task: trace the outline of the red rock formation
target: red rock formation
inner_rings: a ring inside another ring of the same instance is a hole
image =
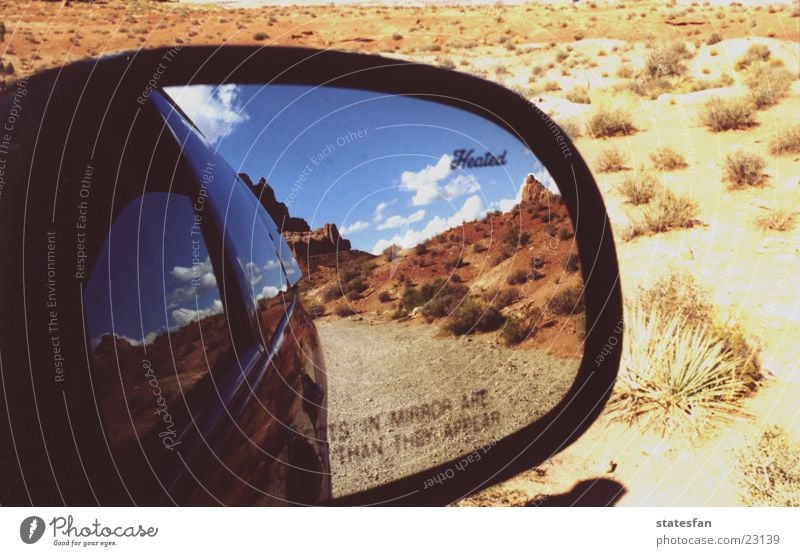
[[[335,224],[325,224],[322,228],[309,232],[284,233],[284,236],[294,253],[296,258],[301,259],[311,256],[325,255],[339,251],[349,251],[351,247],[350,241],[341,237]]]
[[[523,184],[521,203],[526,204],[538,204],[542,202],[547,202],[550,195],[550,193],[543,184],[538,181],[532,174],[528,174]]]

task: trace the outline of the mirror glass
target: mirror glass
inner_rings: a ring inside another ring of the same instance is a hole
[[[297,284],[303,306],[315,320],[326,362],[329,455],[333,496],[340,496],[391,481],[453,459],[492,448],[493,442],[536,421],[561,401],[572,384],[582,356],[585,324],[582,277],[572,223],[555,182],[530,149],[508,130],[472,112],[431,100],[340,88],[285,85],[199,85],[166,90],[216,150],[247,183],[276,222],[303,275]]]

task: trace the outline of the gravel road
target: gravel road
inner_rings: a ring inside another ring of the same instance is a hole
[[[328,373],[329,436],[334,495],[339,496],[392,480],[468,453],[528,424],[557,404],[569,388],[578,370],[580,360],[558,358],[541,351],[506,348],[489,335],[459,338],[443,337],[436,326],[419,323],[373,323],[355,318],[341,320],[320,320],[316,323],[322,342]]]

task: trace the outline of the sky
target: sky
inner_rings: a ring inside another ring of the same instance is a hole
[[[377,254],[393,243],[405,248],[412,246],[464,222],[478,219],[491,210],[508,210],[517,202],[524,177],[530,172],[554,191],[555,184],[536,158],[519,140],[502,128],[474,114],[433,101],[339,88],[318,88],[294,85],[228,85],[218,86],[197,85],[166,90],[236,172],[246,172],[254,181],[263,176],[275,191],[278,200],[286,203],[292,216],[304,218],[314,230],[326,223],[335,223],[354,248]],[[470,161],[491,160],[496,165],[468,167]]]

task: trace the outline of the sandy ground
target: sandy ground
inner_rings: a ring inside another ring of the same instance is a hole
[[[375,323],[357,318],[317,321],[328,372],[329,433],[334,495],[341,495],[386,482],[470,452],[521,428],[545,413],[562,399],[577,374],[579,360],[552,357],[541,351],[507,349],[494,340],[478,337],[439,337],[438,328],[432,325]]]

